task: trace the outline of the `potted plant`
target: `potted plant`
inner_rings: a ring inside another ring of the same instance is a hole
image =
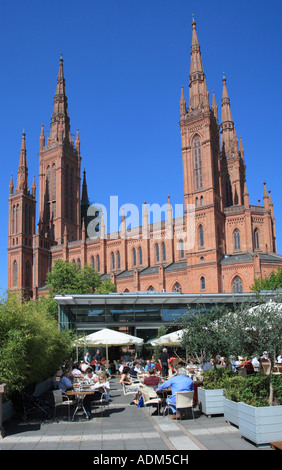
[[[238,428],[239,424],[238,403],[240,400],[240,392],[243,386],[246,379],[240,376],[234,375],[235,376],[226,378],[225,383],[225,388],[223,392],[223,404],[224,416],[226,420],[230,423],[236,425]]]
[[[199,407],[203,413],[209,416],[214,415],[223,414],[224,412],[223,403],[225,383],[226,379],[234,373],[230,370],[226,370],[223,368],[221,369],[215,369],[204,372],[203,377],[203,385],[198,388],[198,395]]]

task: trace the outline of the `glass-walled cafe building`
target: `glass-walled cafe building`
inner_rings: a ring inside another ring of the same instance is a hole
[[[149,291],[150,292],[117,293],[90,295],[55,295],[59,310],[59,329],[75,329],[78,336],[82,333],[89,334],[97,330],[108,328],[118,330],[143,338],[145,342],[156,337],[160,326],[173,326],[178,323],[181,327],[182,316],[191,314],[194,309],[208,310],[215,304],[224,304],[233,310],[235,304],[243,302],[251,304],[257,302],[257,295],[253,293],[247,293],[203,294],[161,293]],[[274,294],[267,291],[264,296],[272,298]]]

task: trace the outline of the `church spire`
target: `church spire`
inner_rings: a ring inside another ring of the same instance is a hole
[[[226,78],[224,73],[222,81],[223,82],[222,103],[221,127],[222,140],[220,145],[225,147],[225,152],[231,151],[234,135],[234,124],[232,120],[230,101],[227,90],[226,83]]]
[[[71,143],[70,125],[70,121],[68,111],[68,106],[65,86],[65,82],[63,66],[63,59],[61,54],[60,59],[56,90],[53,107],[53,113],[51,119],[51,123],[50,136],[49,141],[57,141],[61,142],[65,140]]]
[[[82,191],[82,195],[81,202],[84,203],[89,203],[88,196],[87,184],[86,179],[86,172],[84,169],[83,174],[83,178]]]
[[[189,111],[200,108],[209,108],[209,94],[207,88],[205,75],[203,69],[200,48],[197,35],[196,28],[196,23],[193,15],[192,30],[192,42],[191,51],[190,74],[189,79],[190,83],[189,86],[190,90],[189,99]]]
[[[22,141],[20,155],[20,159],[18,169],[17,186],[16,190],[22,190],[27,191],[28,189],[28,172],[26,156],[26,155],[25,132],[23,131],[22,137]]]

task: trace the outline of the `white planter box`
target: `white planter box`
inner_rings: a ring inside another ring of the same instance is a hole
[[[206,390],[200,387],[198,389],[198,396],[199,406],[202,412],[208,416],[213,415],[222,414],[224,413],[223,404],[223,389]]]
[[[239,431],[241,435],[258,445],[263,444],[267,444],[273,441],[282,441],[282,406],[256,407],[240,402],[238,403],[239,423]]]
[[[235,402],[224,397],[223,396],[223,400],[224,416],[226,420],[226,421],[237,426],[239,426],[238,404],[238,402]]]

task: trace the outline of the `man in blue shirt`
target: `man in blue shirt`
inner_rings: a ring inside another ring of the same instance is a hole
[[[61,378],[59,384],[59,388],[64,392],[66,392],[68,389],[72,389],[73,383],[72,385],[71,376],[71,371],[67,371]]]
[[[182,392],[193,391],[194,389],[193,385],[193,381],[190,377],[186,376],[186,372],[184,368],[179,368],[176,376],[173,376],[159,386],[157,390],[160,391],[171,387],[171,396],[168,397],[166,401],[169,406],[174,414],[173,419],[181,419],[181,412],[176,410],[176,392]]]

